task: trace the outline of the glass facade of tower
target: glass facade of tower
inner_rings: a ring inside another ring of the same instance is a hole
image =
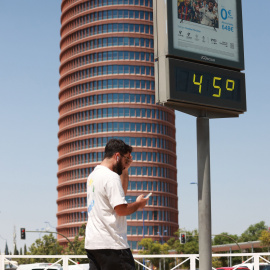
[[[61,35],[59,112],[58,179],[58,210],[57,214],[58,222],[57,231],[71,239],[77,235],[80,227],[87,221],[86,196],[86,179],[95,166],[102,161],[104,148],[108,140],[112,138],[119,138],[133,146],[133,162],[130,168],[130,179],[127,198],[128,203],[134,201],[137,196],[144,193],[152,192],[148,205],[142,210],[127,217],[128,225],[128,238],[131,249],[138,249],[137,243],[144,237],[150,237],[155,240],[164,241],[173,235],[178,228],[178,208],[176,168],[175,115],[173,110],[155,104],[153,24],[153,0],[94,0],[88,1],[62,0]],[[58,240],[65,246],[66,239],[59,236]]]

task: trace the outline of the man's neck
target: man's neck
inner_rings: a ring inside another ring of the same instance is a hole
[[[105,158],[100,164],[100,165],[104,166],[113,171],[113,166],[112,159]]]

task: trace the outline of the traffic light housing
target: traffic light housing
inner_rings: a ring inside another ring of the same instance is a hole
[[[181,233],[180,236],[180,240],[181,244],[185,244],[186,242],[186,233]]]
[[[21,229],[21,238],[22,240],[26,239],[26,236],[25,231],[26,233],[25,228],[21,228],[20,231]]]

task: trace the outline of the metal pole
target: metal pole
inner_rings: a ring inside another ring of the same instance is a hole
[[[143,239],[145,234],[144,225],[144,207],[143,209]],[[145,260],[143,257],[143,265],[146,265],[145,264]],[[143,270],[145,270],[145,267],[143,266]]]
[[[199,232],[199,253],[200,257],[199,266],[200,270],[208,270],[212,269],[212,256],[211,233],[211,200],[210,177],[210,151],[209,128],[209,118],[203,117],[197,117],[197,153],[198,175],[198,210]]]
[[[1,255],[0,253],[0,269],[5,269],[4,256],[5,255]]]

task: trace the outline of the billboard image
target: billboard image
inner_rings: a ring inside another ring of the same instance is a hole
[[[177,0],[177,14],[179,20],[180,18],[181,22],[185,21],[183,20],[208,26],[215,28],[219,28],[218,19],[218,4],[219,3],[214,0],[210,1],[204,0]]]
[[[243,40],[242,31],[242,19],[241,0],[172,0],[167,2],[168,8],[168,15],[169,49],[170,55],[176,55],[185,58],[218,65],[236,68],[241,70],[244,69]]]

